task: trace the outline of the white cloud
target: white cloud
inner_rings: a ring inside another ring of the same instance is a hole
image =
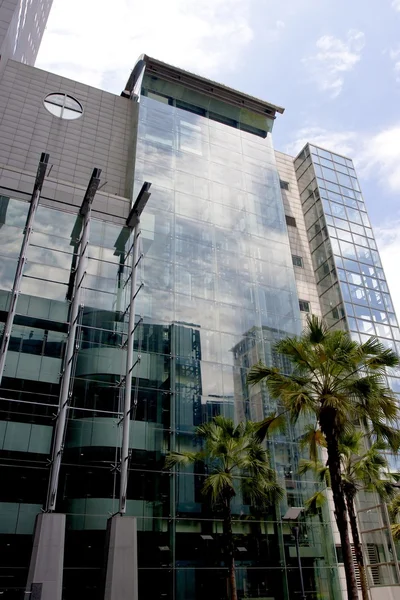
[[[365,36],[363,32],[356,30],[349,30],[345,40],[329,35],[325,35],[319,38],[316,43],[317,51],[315,55],[303,59],[303,63],[309,68],[311,78],[315,81],[320,91],[329,92],[332,98],[336,97],[341,93],[344,83],[344,74],[352,70],[359,61],[361,57],[361,53],[365,45]]]
[[[286,149],[288,153],[294,155],[298,153],[304,145],[308,142],[353,158],[360,176],[365,179],[376,178],[387,191],[400,194],[400,122],[375,133],[368,130],[363,132],[328,130],[321,127],[309,127],[299,130]]]
[[[388,224],[374,229],[376,239],[382,262],[394,305],[396,313],[400,319],[400,287],[399,268],[400,246],[400,220],[396,220]]]
[[[265,29],[264,34],[264,38],[267,43],[273,43],[278,41],[281,39],[286,26],[285,22],[281,20],[277,20],[270,28]]]
[[[121,91],[139,55],[143,53],[173,64],[211,76],[221,69],[233,70],[240,60],[241,52],[252,39],[253,34],[249,21],[249,7],[251,0],[170,0],[147,0],[141,3],[134,0],[120,0],[114,8],[110,11],[110,0],[55,0],[36,66],[94,86],[106,88],[117,93]]]
[[[400,193],[400,123],[383,130],[370,137],[364,133],[361,151],[359,157],[359,162],[363,175],[367,177],[375,177],[389,190],[396,193]]]
[[[293,141],[285,150],[291,155],[297,154],[308,141],[325,148],[352,157],[355,163],[358,175],[363,181],[376,178],[382,187],[397,195],[400,191],[400,123],[376,133],[366,132],[361,133],[352,131],[331,131],[318,127],[302,128],[296,135]],[[400,319],[400,284],[399,269],[400,247],[400,209],[397,213],[391,215],[391,220],[374,230],[383,265],[397,315]]]
[[[395,10],[400,12],[400,0],[392,0],[392,4],[391,5],[394,9]]]
[[[392,61],[393,61],[394,65],[393,67],[395,76],[397,82],[400,82],[400,46],[397,46],[397,47],[391,50],[389,54]]]
[[[306,127],[301,129],[297,132],[294,140],[287,146],[286,151],[288,154],[297,155],[307,142],[312,143],[323,148],[327,148],[340,154],[353,157],[357,138],[357,134],[352,131],[345,131],[341,132],[335,131],[330,131],[321,127]]]

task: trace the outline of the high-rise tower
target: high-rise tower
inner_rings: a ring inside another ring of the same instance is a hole
[[[142,55],[120,97],[9,59],[0,86],[0,319],[4,327],[0,397],[0,589],[5,600],[39,592],[38,586],[25,589],[31,557],[44,566],[47,550],[56,591],[51,598],[96,600],[104,597],[104,561],[107,521],[120,510],[120,470],[128,464],[128,480],[122,520],[137,518],[139,599],[191,600],[226,599],[226,580],[221,519],[203,500],[201,490],[205,474],[195,465],[191,471],[169,473],[164,467],[167,451],[199,447],[194,427],[217,414],[257,420],[274,411],[275,403],[263,388],[246,386],[247,369],[257,360],[286,369],[273,344],[282,337],[300,333],[305,313],[323,314],[331,326],[342,326],[361,336],[371,332],[396,345],[397,325],[351,162],[308,146],[296,160],[273,149],[271,129],[282,108]],[[284,502],[261,515],[238,493],[233,504],[238,596],[288,600],[300,593],[298,562],[290,526],[282,518],[289,506],[301,507],[320,484],[298,476],[302,429],[292,426],[269,442],[271,459],[286,493]],[[318,516],[303,516],[301,523],[301,557],[307,596],[327,600],[340,599],[340,552],[332,525],[333,516],[327,504]],[[398,568],[381,507],[364,498],[360,513],[373,599],[390,597],[388,588],[398,585]],[[35,518],[43,509],[60,517],[56,544],[31,549]],[[130,222],[132,204],[150,182],[151,196],[141,217],[141,236],[132,233]],[[121,453],[126,381],[133,375],[126,457]],[[130,293],[134,248],[139,246],[134,310]],[[133,336],[133,368],[127,367],[126,355]]]
[[[53,0],[0,0],[0,74],[3,69],[9,57],[10,58],[31,65],[35,63]]]

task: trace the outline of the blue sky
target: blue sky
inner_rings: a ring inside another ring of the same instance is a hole
[[[115,93],[120,93],[139,54],[145,53],[285,107],[285,114],[277,118],[273,135],[275,149],[295,154],[307,140],[345,154],[354,159],[397,311],[400,317],[400,280],[398,265],[400,259],[400,0],[216,0],[147,0],[143,3],[132,0],[55,0],[37,62],[37,66]]]

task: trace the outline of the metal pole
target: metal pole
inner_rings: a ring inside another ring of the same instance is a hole
[[[100,180],[100,170],[95,168],[79,213],[83,218],[83,228],[79,248],[79,258],[75,280],[73,297],[70,309],[69,328],[66,347],[63,372],[60,393],[56,428],[53,446],[50,478],[46,508],[46,512],[51,512],[55,510],[59,477],[63,448],[69,401],[71,395],[70,388],[71,374],[75,350],[75,343],[79,311],[81,305],[82,285],[86,273],[88,253],[88,245],[90,228],[91,205]]]
[[[301,590],[301,594],[302,600],[306,600],[303,577],[302,567],[300,554],[299,541],[299,527],[297,526],[292,527],[292,531],[295,537],[296,549],[297,557],[300,576]]]
[[[35,216],[39,201],[49,159],[49,154],[43,153],[42,152],[38,168],[24,231],[24,235],[20,252],[11,295],[11,303],[7,316],[0,348],[0,386],[2,380],[9,343],[14,320],[16,312],[17,303],[20,291],[24,268],[27,260],[27,252],[29,245]]]
[[[119,510],[121,515],[126,513],[126,500],[128,473],[129,449],[130,426],[131,410],[132,374],[134,366],[133,360],[134,348],[135,309],[137,290],[137,268],[140,261],[139,253],[140,217],[138,216],[134,226],[133,241],[133,251],[132,266],[130,286],[130,293],[129,314],[127,348],[126,363],[125,388],[122,440],[121,455],[121,472],[120,487]]]

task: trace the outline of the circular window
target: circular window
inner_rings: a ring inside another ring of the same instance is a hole
[[[57,117],[64,119],[71,120],[79,118],[83,113],[83,107],[76,99],[66,94],[54,93],[45,97],[44,104],[45,108],[52,114]]]

